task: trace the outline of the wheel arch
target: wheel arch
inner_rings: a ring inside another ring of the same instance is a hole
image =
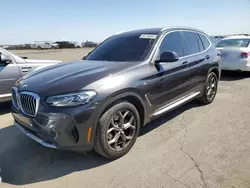
[[[214,72],[216,75],[219,81],[220,79],[220,75],[221,77],[219,69],[217,68],[219,67],[213,67],[209,69],[208,74],[208,75],[212,72]]]
[[[107,97],[103,104],[101,104],[101,108],[100,109],[96,115],[96,118],[93,126],[92,137],[94,140],[95,138],[97,129],[99,121],[99,120],[106,110],[110,108],[116,104],[122,101],[126,101],[129,102],[135,106],[140,116],[140,124],[144,126],[146,113],[146,108],[144,104],[144,99],[137,93],[136,89],[131,89],[128,91],[124,92],[124,90],[119,91]]]

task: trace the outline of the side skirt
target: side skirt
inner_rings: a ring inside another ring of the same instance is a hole
[[[151,116],[154,117],[155,117],[167,112],[172,110],[181,105],[191,100],[192,99],[193,99],[199,95],[200,94],[200,90],[199,92],[191,93],[190,94],[183,97],[177,100],[172,102],[169,104],[168,104],[165,106],[155,111],[153,115]]]

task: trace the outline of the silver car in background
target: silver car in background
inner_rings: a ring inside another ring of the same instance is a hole
[[[62,61],[48,60],[40,60],[23,58],[16,55],[4,49],[0,48],[0,102],[8,101],[11,100],[11,95],[12,97],[11,90],[12,86],[14,85],[16,81],[29,72],[32,71],[45,67],[53,65],[61,62]]]
[[[232,37],[228,37],[221,40],[217,43],[215,45],[218,50],[221,51],[221,66],[222,70],[242,71],[250,71],[250,36],[230,36]]]

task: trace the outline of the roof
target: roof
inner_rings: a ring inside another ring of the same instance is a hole
[[[115,33],[115,35],[122,34],[142,34],[140,33],[149,34],[159,34],[162,30],[164,28],[150,28],[146,29],[142,29],[134,30],[126,31],[122,31]]]
[[[150,28],[134,30],[127,31],[123,31],[115,33],[115,35],[124,34],[153,34],[157,35],[162,32],[164,31],[171,30],[187,30],[199,32],[204,33],[202,30],[196,29],[195,28],[179,26],[180,27],[175,26],[177,27],[168,27]]]

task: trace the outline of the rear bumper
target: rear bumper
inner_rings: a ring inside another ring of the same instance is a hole
[[[221,69],[224,70],[239,71],[250,71],[250,61],[246,60],[241,60],[243,61],[234,62],[236,61],[222,61],[221,65]]]

